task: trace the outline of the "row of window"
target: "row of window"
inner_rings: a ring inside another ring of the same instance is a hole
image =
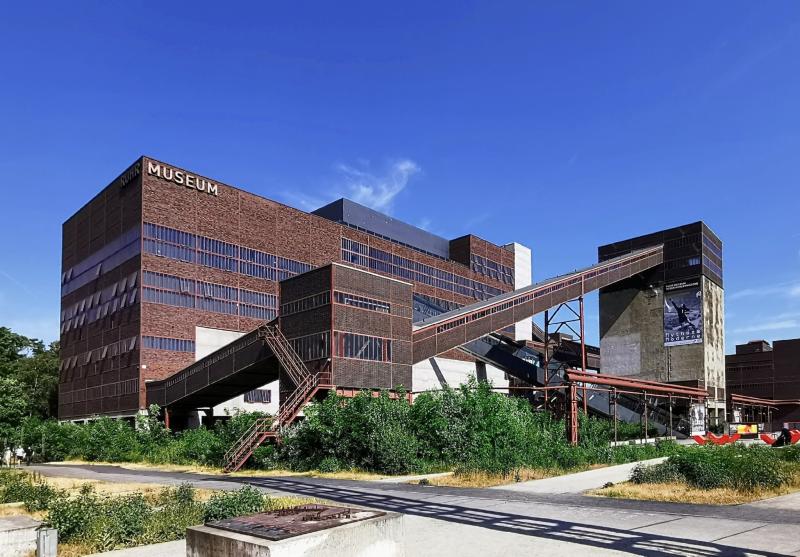
[[[722,260],[722,248],[717,246],[712,240],[705,235],[703,235],[703,242],[704,246],[721,260]]]
[[[458,303],[419,293],[414,293],[414,297],[418,297],[431,303],[437,306],[445,311],[451,311],[464,306]]]
[[[436,253],[434,253],[398,240],[394,238],[366,229],[350,223],[340,222],[342,224],[354,229],[362,232],[388,241],[395,244],[400,245],[421,253],[446,261],[448,260],[448,258]]]
[[[266,404],[271,403],[271,390],[267,389],[255,389],[244,394],[244,403],[257,403]]]
[[[74,368],[79,365],[86,365],[133,351],[135,349],[137,337],[133,337],[122,340],[89,351],[83,354],[70,357],[61,360],[60,365],[60,371]]]
[[[700,265],[701,260],[699,255],[694,256],[666,261],[664,263],[664,270],[671,270],[694,266]]]
[[[314,268],[310,264],[281,257],[261,251],[150,223],[144,223],[144,249],[146,253],[192,263],[267,280],[278,281],[303,273]]]
[[[193,340],[148,336],[142,336],[142,344],[143,348],[179,352],[195,353],[195,343]]]
[[[63,272],[61,278],[62,287],[60,295],[65,296],[94,280],[100,277],[102,273],[110,271],[131,258],[140,253],[140,229],[136,227],[129,230],[96,251],[77,264]]]
[[[364,360],[391,362],[392,356],[392,341],[389,339],[346,332],[334,331],[334,356],[345,358],[350,358]]]
[[[295,351],[303,361],[309,361],[327,358],[330,356],[330,331],[323,332],[292,339],[289,341]]]
[[[138,289],[134,288],[129,292],[124,292],[117,296],[105,302],[91,308],[88,308],[71,318],[67,318],[60,326],[60,334],[63,335],[70,331],[95,322],[103,318],[113,315],[124,308],[133,306],[137,300]]]
[[[714,273],[719,277],[722,278],[723,274],[722,268],[713,261],[706,255],[704,253],[703,258],[704,264]]]
[[[235,315],[268,321],[275,318],[277,299],[275,295],[252,291],[159,273],[144,271],[142,295],[144,301],[178,307],[193,308],[211,312]]]
[[[102,304],[109,302],[114,298],[123,293],[136,287],[138,273],[136,272],[129,275],[99,291],[94,292],[81,300],[63,309],[61,313],[61,323],[79,316],[80,314],[92,309],[98,307]]]
[[[330,304],[330,294],[329,290],[324,292],[320,293],[287,303],[281,305],[281,315],[285,316],[313,309]]]
[[[383,251],[342,237],[342,259],[347,262],[415,282],[454,292],[477,299],[486,299],[501,294],[502,290],[465,277]]]
[[[472,253],[471,258],[471,269],[475,272],[512,286],[514,285],[514,269],[478,255]]]
[[[437,326],[437,333],[441,333],[472,321],[478,320],[493,314],[501,312],[531,301],[537,298],[568,287],[580,283],[582,279],[581,275],[554,283],[549,286],[527,291],[527,292],[513,296],[495,304],[453,319]],[[605,266],[586,273],[583,278],[589,278],[604,274],[623,267],[629,266],[640,260],[650,257],[652,253],[645,253],[636,257]]]
[[[336,303],[384,313],[390,313],[391,309],[390,304],[387,302],[365,297],[338,291],[337,290],[334,294],[335,301]]]

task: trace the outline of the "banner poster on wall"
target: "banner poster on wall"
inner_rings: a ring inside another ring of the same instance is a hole
[[[664,285],[664,346],[671,346],[701,343],[703,339],[702,306],[702,292],[700,279],[694,279]]]
[[[704,435],[706,432],[706,408],[705,404],[701,403],[699,404],[692,404],[690,408],[690,415],[689,413],[690,423],[691,435]]]

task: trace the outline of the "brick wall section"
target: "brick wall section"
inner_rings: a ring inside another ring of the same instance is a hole
[[[59,416],[63,418],[82,417],[100,413],[113,414],[134,412],[140,407],[137,393],[119,394],[122,382],[139,378],[139,340],[134,351],[88,364],[84,363],[87,352],[132,337],[138,337],[140,325],[140,306],[138,302],[90,323],[88,316],[83,325],[62,334],[60,338],[62,368],[64,362],[78,356],[78,366],[60,370],[58,400]],[[68,271],[127,232],[141,225],[141,161],[136,161],[88,203],[62,225],[62,274]],[[136,255],[113,268],[103,268],[100,275],[77,289],[62,296],[61,311],[65,310],[74,304],[134,273],[138,274],[141,259]]]
[[[388,279],[376,274],[341,265],[333,265],[333,289],[390,303],[390,314],[334,303],[333,326],[334,330],[387,338],[392,340],[392,362],[365,361],[346,358],[333,358],[333,381],[337,386],[357,388],[382,388],[395,389],[400,387],[411,388],[411,353],[412,305],[413,285],[393,279]]]

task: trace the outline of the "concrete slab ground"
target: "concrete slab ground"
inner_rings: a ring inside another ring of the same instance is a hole
[[[640,462],[604,467],[577,473],[539,480],[534,480],[501,486],[497,486],[492,489],[499,489],[531,493],[547,493],[551,494],[578,493],[601,487],[608,482],[617,483],[627,481],[633,469],[639,464],[652,465],[664,461],[665,457]]]

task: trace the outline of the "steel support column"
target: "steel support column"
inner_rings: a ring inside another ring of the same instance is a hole
[[[568,429],[571,445],[577,445],[579,439],[578,435],[579,425],[578,413],[577,390],[577,385],[574,383],[569,383],[569,408]]]

